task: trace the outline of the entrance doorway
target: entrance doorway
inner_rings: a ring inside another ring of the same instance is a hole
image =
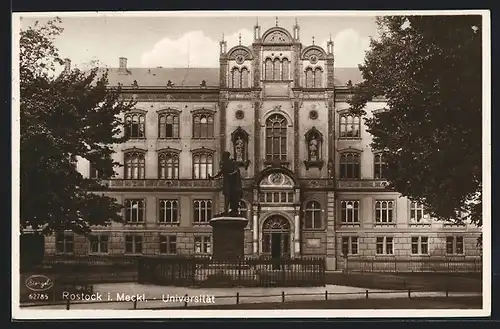
[[[262,250],[264,255],[268,255],[272,258],[282,258],[290,256],[290,225],[288,220],[282,216],[278,215],[270,216],[263,224],[262,237]]]

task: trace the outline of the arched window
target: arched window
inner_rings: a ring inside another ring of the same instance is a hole
[[[281,63],[279,59],[277,57],[274,61],[273,70],[273,80],[281,80]]]
[[[307,68],[305,72],[306,88],[313,88],[314,82],[313,70],[311,68]]]
[[[393,215],[394,206],[394,202],[389,200],[383,200],[379,201],[375,201],[375,224],[393,223],[394,220]]]
[[[125,138],[145,138],[145,115],[138,113],[131,113],[126,115],[125,116]]]
[[[195,224],[208,224],[209,222],[212,218],[212,200],[203,200],[199,199],[201,200],[194,200],[193,203],[194,203],[193,222]]]
[[[378,153],[374,155],[374,178],[377,179],[381,179],[385,178],[386,163],[384,158],[384,154],[382,153]]]
[[[144,223],[145,215],[145,204],[144,200],[140,199],[129,199],[125,200],[125,221],[127,224],[134,223]]]
[[[158,177],[160,179],[178,179],[179,175],[179,158],[178,153],[169,151],[159,153],[158,158],[159,167],[158,165],[159,172]]]
[[[165,113],[159,115],[159,138],[163,138],[167,139],[174,138],[179,138],[179,115],[176,113]]]
[[[272,60],[268,58],[268,59],[265,60],[265,80],[273,80],[273,65]]]
[[[137,151],[129,151],[125,153],[124,178],[127,179],[145,179],[145,153]]]
[[[282,61],[282,80],[288,80],[290,79],[289,74],[289,62],[285,57]]]
[[[287,121],[282,115],[278,114],[272,114],[266,121],[266,159],[270,161],[281,161],[287,159]]]
[[[232,88],[241,88],[241,81],[240,72],[238,68],[233,68],[232,71]]]
[[[340,178],[355,179],[360,178],[360,153],[355,153],[345,152],[340,155]]]
[[[314,88],[321,88],[323,87],[322,80],[322,73],[323,75],[321,68],[316,68],[314,74]]]
[[[245,68],[244,67],[241,71],[241,88],[249,88],[249,71]]]
[[[321,211],[321,206],[319,202],[315,201],[310,201],[306,203],[305,210],[305,218],[304,227],[307,229],[318,229],[322,228]]]
[[[355,200],[345,200],[341,201],[341,222],[344,224],[348,224],[359,223],[359,201]]]
[[[214,137],[214,122],[212,114],[204,113],[200,113],[202,114],[197,114],[193,116],[193,138],[198,139],[206,139]]]
[[[340,138],[360,138],[360,117],[358,116],[354,116],[350,114],[342,114],[340,117]]]
[[[193,153],[193,179],[208,179],[208,175],[213,175],[213,152],[209,151],[197,151]]]

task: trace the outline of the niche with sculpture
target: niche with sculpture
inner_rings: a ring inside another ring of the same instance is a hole
[[[322,147],[323,137],[320,131],[313,127],[305,134],[306,147],[307,153],[307,157],[304,161],[307,170],[311,168],[317,168],[322,169],[324,162],[322,158]]]
[[[231,140],[233,147],[233,154],[235,162],[240,166],[248,169],[250,162],[248,158],[248,144],[249,136],[247,132],[239,126],[231,135]]]

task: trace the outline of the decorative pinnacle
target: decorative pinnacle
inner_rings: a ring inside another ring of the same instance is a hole
[[[332,42],[332,35],[330,31],[329,37],[329,41]]]
[[[256,19],[256,26],[259,26],[259,21],[257,16]]]
[[[295,25],[298,26],[298,21],[296,17],[295,20]]]
[[[222,33],[222,42],[224,42],[224,33]]]
[[[239,33],[239,45],[241,45],[241,33]]]
[[[315,38],[316,37],[312,36],[312,43],[314,46],[315,42]]]
[[[278,17],[276,17],[276,27],[278,27]]]

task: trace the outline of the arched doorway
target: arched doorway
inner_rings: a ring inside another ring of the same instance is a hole
[[[273,258],[290,257],[290,223],[286,218],[280,215],[272,215],[264,221],[262,229],[262,251],[264,255],[270,256]]]

